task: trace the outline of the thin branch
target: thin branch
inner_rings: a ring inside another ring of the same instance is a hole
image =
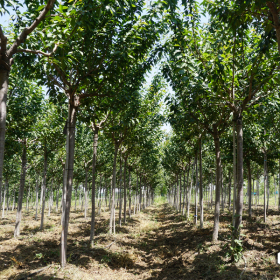
[[[10,58],[17,52],[17,48],[18,48],[20,44],[24,43],[28,35],[33,32],[38,25],[43,21],[47,13],[50,11],[54,4],[56,0],[48,0],[48,1],[45,7],[40,14],[29,27],[25,28],[10,48],[8,52],[8,57]]]
[[[51,51],[53,52],[48,53],[38,50],[22,49],[18,49],[17,48],[16,53],[31,53],[46,56],[44,57],[48,57],[52,56],[57,49],[59,45],[57,44],[55,44],[55,46],[53,50]]]

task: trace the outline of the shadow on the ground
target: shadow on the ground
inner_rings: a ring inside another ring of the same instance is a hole
[[[140,232],[136,239],[129,235],[129,227],[134,227],[140,223],[136,218],[128,219],[125,226],[116,228],[117,233],[124,238],[105,235],[108,230],[108,220],[100,216],[96,220],[95,238],[98,245],[94,249],[89,248],[86,240],[90,232],[90,222],[86,221],[77,227],[77,231],[68,236],[68,247],[67,262],[76,266],[89,269],[93,259],[101,265],[107,266],[113,269],[125,268],[135,275],[140,275],[149,270],[153,276],[144,279],[166,280],[179,279],[262,279],[261,273],[266,273],[262,268],[258,268],[253,271],[246,269],[239,265],[225,261],[225,250],[222,246],[231,241],[227,231],[220,231],[219,237],[220,241],[214,251],[209,252],[208,248],[211,246],[212,230],[208,227],[201,229],[194,226],[193,222],[186,221],[183,215],[176,213],[169,205],[165,204],[160,207],[146,208],[143,212],[152,217],[152,220],[157,222],[157,227],[145,232]],[[18,244],[14,251],[6,251],[0,255],[0,272],[11,266],[17,266],[19,270],[25,270],[30,271],[54,263],[59,264],[60,245],[58,240],[41,240],[37,242],[35,238],[32,244]],[[273,235],[266,236],[266,240],[270,245],[271,250],[279,250],[280,237],[276,229],[272,229]],[[263,237],[263,232],[257,233],[255,228],[263,228],[258,224],[253,226],[247,221],[248,233],[254,233],[256,239]],[[270,267],[270,271],[264,279],[274,279],[274,274],[279,273],[276,265]],[[31,233],[35,235],[40,229],[27,227],[22,231],[23,236]],[[253,249],[263,252],[267,252],[267,247],[255,244]],[[230,214],[222,213],[221,222],[230,222]],[[27,274],[24,271],[9,279],[19,279]],[[251,250],[253,245],[245,240],[244,247]],[[49,279],[49,275],[40,274],[40,279]],[[79,219],[84,216],[76,216],[74,222]],[[52,229],[51,225],[46,225],[45,229]],[[118,250],[114,250],[113,245],[118,245]],[[137,252],[137,258],[132,252]],[[211,220],[210,215],[206,219]],[[51,279],[62,279],[55,277]]]

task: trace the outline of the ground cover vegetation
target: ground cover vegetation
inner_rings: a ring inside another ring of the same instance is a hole
[[[280,125],[279,71],[280,55],[280,7],[278,1],[160,1],[54,1],[0,1],[0,15],[10,14],[10,20],[0,24],[0,154],[0,279],[166,279],[280,279],[276,255],[280,251],[278,230],[280,222]],[[161,130],[165,123],[170,123],[170,131]],[[207,23],[202,24],[203,13],[209,18]]]

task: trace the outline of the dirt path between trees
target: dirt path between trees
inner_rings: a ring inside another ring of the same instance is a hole
[[[6,218],[0,220],[0,279],[95,279],[109,280],[120,279],[216,279],[280,279],[280,268],[275,261],[276,252],[280,252],[279,215],[275,212],[270,213],[270,222],[266,225],[261,224],[257,215],[250,222],[244,221],[243,238],[244,258],[236,263],[231,263],[226,254],[229,249],[230,239],[230,214],[221,214],[219,241],[215,244],[211,243],[212,231],[212,214],[205,215],[204,229],[200,229],[179,214],[167,204],[152,206],[137,214],[128,220],[127,224],[116,228],[116,236],[107,235],[109,212],[103,212],[97,217],[95,249],[89,249],[90,219],[84,219],[82,211],[71,212],[68,245],[68,266],[62,270],[59,265],[60,214],[52,213],[50,217],[46,217],[45,229],[42,233],[39,229],[40,221],[35,221],[33,212],[23,216],[22,234],[18,240],[13,237],[15,214],[10,212]],[[43,268],[36,275],[26,278],[26,276]]]

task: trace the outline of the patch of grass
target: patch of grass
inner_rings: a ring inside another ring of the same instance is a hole
[[[167,201],[166,197],[158,196],[156,198],[155,196],[154,203],[156,205],[158,205],[167,203]]]

